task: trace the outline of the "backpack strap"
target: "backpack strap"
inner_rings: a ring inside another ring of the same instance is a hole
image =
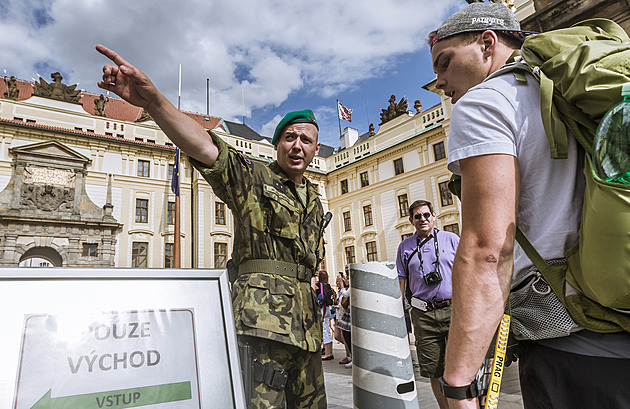
[[[537,67],[531,67],[523,60],[519,60],[505,65],[487,77],[483,82],[507,73],[512,73],[517,81],[523,83],[527,84],[527,78],[526,73],[532,76],[540,83],[540,99],[542,120],[544,129],[548,139],[552,158],[568,158],[568,142],[567,129],[554,104],[554,83]]]
[[[545,270],[548,265],[547,263],[537,251],[517,225],[516,229],[515,236],[517,242],[523,249],[528,258],[532,261],[534,265],[542,274]]]

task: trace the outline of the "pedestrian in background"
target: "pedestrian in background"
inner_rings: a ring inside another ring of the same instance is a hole
[[[420,375],[430,379],[432,389],[440,409],[448,409],[448,402],[439,389],[439,379],[443,374],[447,338],[450,325],[452,284],[451,276],[453,263],[460,238],[454,233],[438,230],[435,226],[436,214],[431,203],[425,200],[415,200],[409,208],[409,219],[416,231],[413,235],[400,243],[397,255],[397,267],[401,293],[409,302],[412,307],[410,313],[415,336],[415,341],[420,369]]]
[[[333,339],[330,320],[333,318],[332,309],[335,303],[335,294],[328,282],[329,278],[328,273],[323,270],[319,270],[318,281],[316,285],[316,292],[321,310],[323,319],[322,322],[323,337],[322,360],[330,360],[334,359],[332,344]]]
[[[341,281],[341,286],[339,292],[339,302],[341,315],[337,321],[337,326],[341,331],[346,349],[346,358],[338,363],[343,364],[348,368],[352,368],[352,353],[351,330],[351,321],[350,300],[349,279],[340,273],[337,279]]]
[[[349,318],[345,322],[343,318],[345,310],[341,301],[349,296],[349,291],[346,279],[343,272],[339,272],[337,276],[336,283],[338,289],[336,303],[335,328],[335,339],[344,345],[345,351],[345,357],[338,364],[349,364],[352,360],[350,346],[346,343],[343,332],[342,327],[349,328]]]

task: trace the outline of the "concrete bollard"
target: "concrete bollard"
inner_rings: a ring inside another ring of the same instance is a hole
[[[370,263],[350,263],[350,291],[352,328],[353,396],[354,407],[359,409],[382,408],[419,408],[413,368],[404,316],[403,305],[395,263],[368,262]]]

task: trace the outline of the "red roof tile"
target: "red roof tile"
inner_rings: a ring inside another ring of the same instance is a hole
[[[142,115],[142,108],[133,105],[115,96],[109,95],[107,103],[105,107],[105,117],[114,120],[134,122]],[[207,129],[213,129],[220,123],[221,118],[194,113],[183,112]],[[95,111],[94,101],[99,98],[101,94],[96,94],[85,92],[80,92],[80,102],[87,113],[94,115]],[[29,99],[33,94],[34,83],[18,79],[17,82],[19,92],[18,99],[20,101]],[[6,82],[0,79],[0,97],[4,98],[4,94],[7,89]],[[102,95],[106,95],[105,91]]]
[[[0,118],[0,123],[14,124],[29,128],[54,131],[70,134],[80,135],[109,140],[114,140],[118,142],[124,142],[138,145],[142,145],[162,148],[163,149],[175,150],[175,146],[169,145],[163,145],[152,142],[137,141],[113,136],[100,134],[72,129],[59,127],[55,127],[36,123],[30,123],[12,119],[10,120]]]

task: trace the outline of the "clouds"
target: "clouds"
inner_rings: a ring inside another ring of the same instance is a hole
[[[39,73],[45,78],[53,71],[61,71],[67,84],[81,82],[80,87],[93,92],[101,92],[95,87],[106,59],[94,51],[94,44],[101,43],[115,50],[130,62],[146,72],[171,101],[177,101],[178,67],[182,64],[182,108],[193,112],[206,112],[206,77],[211,81],[211,113],[232,120],[241,116],[264,115],[260,123],[270,123],[283,113],[273,110],[291,98],[331,98],[352,90],[359,82],[380,76],[397,57],[424,47],[424,38],[459,0],[348,0],[344,2],[325,0],[313,4],[289,0],[163,0],[159,2],[144,0],[5,0],[0,8],[0,36],[3,40],[1,69],[24,79],[31,79],[40,68],[52,71]]]

